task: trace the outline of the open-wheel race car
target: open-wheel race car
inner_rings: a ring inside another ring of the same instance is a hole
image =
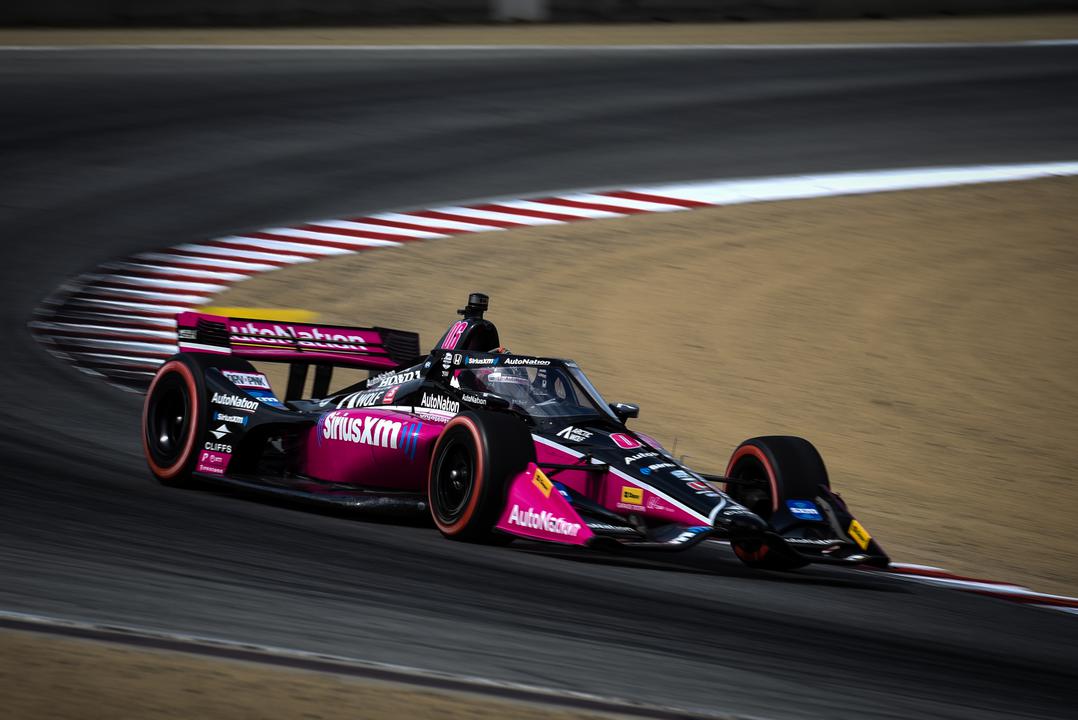
[[[636,405],[606,402],[574,361],[516,354],[503,350],[496,326],[484,317],[489,299],[476,292],[430,353],[422,354],[416,333],[380,328],[333,327],[230,318],[186,311],[177,317],[179,352],[161,365],[146,394],[143,415],[143,444],[150,469],[160,482],[171,485],[216,481],[307,500],[388,513],[428,514],[442,534],[453,539],[495,543],[519,538],[595,548],[686,549],[709,537],[728,539],[740,560],[753,567],[788,570],[811,562],[887,566],[888,558],[833,491],[820,453],[803,438],[784,436],[756,437],[736,447],[722,476],[692,471],[654,440],[625,426],[640,411]],[[251,360],[290,363],[287,390],[281,398]],[[370,378],[331,392],[334,367],[370,370]],[[302,397],[311,365],[315,369],[310,399]]]

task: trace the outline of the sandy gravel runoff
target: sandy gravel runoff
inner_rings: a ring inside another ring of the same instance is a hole
[[[489,292],[492,318],[513,351],[570,357],[580,362],[609,401],[638,401],[644,410],[633,426],[654,435],[699,470],[721,472],[733,447],[748,436],[797,433],[818,444],[836,486],[896,561],[936,564],[984,577],[1028,584],[1036,589],[1078,595],[1078,482],[1078,408],[1076,309],[1078,305],[1078,179],[1050,180],[739,206],[481,234],[341,257],[258,276],[215,299],[215,304],[306,308],[322,312],[325,321],[416,329],[426,345],[437,339],[471,290]]]
[[[11,720],[219,720],[258,719],[363,720],[369,718],[406,718],[410,720],[610,720],[618,715],[578,712],[548,706],[495,700],[471,694],[416,689],[408,686],[244,662],[13,631],[0,631],[0,715]]]
[[[307,45],[560,45],[863,43],[918,42],[992,42],[1078,38],[1078,14],[952,18],[731,23],[462,26],[360,28],[269,28],[75,29],[0,28],[0,45],[108,45],[112,44]]]

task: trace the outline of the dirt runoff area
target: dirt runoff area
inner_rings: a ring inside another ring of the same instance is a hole
[[[14,631],[0,631],[0,691],[4,718],[35,720],[192,720],[223,720],[281,718],[322,720],[380,718],[405,718],[420,720],[610,720],[621,716],[568,710],[549,706],[492,699],[465,693],[416,689],[407,685],[364,680],[333,674],[280,668],[260,664]]]
[[[487,291],[503,342],[516,352],[574,358],[610,401],[639,402],[644,409],[633,426],[652,434],[696,469],[722,473],[731,450],[746,437],[791,433],[809,438],[821,450],[835,486],[896,561],[936,564],[986,578],[1022,583],[1043,591],[1078,594],[1078,442],[1078,242],[1078,178],[735,206],[480,234],[334,258],[259,276],[214,299],[216,304],[306,308],[322,312],[323,321],[417,329],[426,344],[437,339],[471,291]]]
[[[995,42],[1078,38],[1078,14],[954,18],[767,22],[694,23],[690,24],[512,25],[360,28],[276,28],[82,29],[0,29],[0,45],[107,45],[114,44],[159,45],[572,45],[878,43],[903,42]]]

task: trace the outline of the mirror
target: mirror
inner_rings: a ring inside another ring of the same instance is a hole
[[[610,408],[618,418],[623,423],[629,419],[638,417],[640,409],[638,405],[630,403],[622,403],[618,402],[609,404]]]

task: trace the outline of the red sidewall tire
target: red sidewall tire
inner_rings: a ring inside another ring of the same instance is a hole
[[[432,491],[430,482],[428,482],[428,502],[431,508],[431,515],[438,529],[447,537],[459,537],[467,532],[481,500],[486,481],[485,474],[485,449],[483,437],[474,421],[470,417],[458,416],[451,420],[443,431],[433,452],[428,477],[432,478],[435,471],[435,465],[438,461],[443,443],[453,439],[453,434],[460,432],[455,428],[461,428],[471,436],[472,440],[474,471],[474,481],[468,502],[460,516],[454,522],[446,523],[439,518],[433,500],[430,496]]]
[[[770,486],[771,508],[772,513],[778,509],[778,502],[780,494],[775,470],[767,454],[754,445],[743,444],[735,450],[729,461],[724,474],[727,477],[733,477],[731,474],[739,462],[746,457],[751,457],[759,461],[767,475]]]
[[[157,372],[144,399],[142,418],[142,437],[144,453],[151,471],[158,480],[167,483],[181,483],[187,480],[194,462],[196,451],[196,439],[199,433],[201,406],[199,387],[194,372],[186,363],[179,359],[174,359],[165,363]],[[190,401],[189,415],[190,419],[183,448],[176,461],[166,466],[160,465],[155,461],[148,440],[150,403],[155,391],[162,380],[172,374],[178,375],[185,387]]]

